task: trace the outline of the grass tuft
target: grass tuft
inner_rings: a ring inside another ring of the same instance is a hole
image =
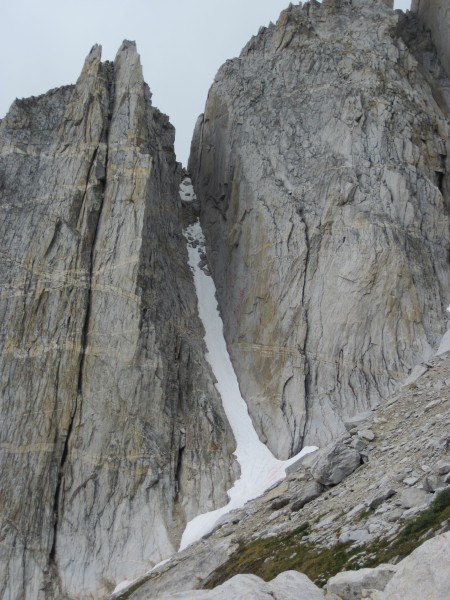
[[[439,492],[429,508],[407,521],[392,540],[379,538],[362,547],[350,544],[338,544],[330,548],[319,548],[304,538],[309,535],[311,528],[307,521],[284,535],[259,539],[248,542],[241,541],[236,551],[227,562],[214,571],[203,583],[203,588],[212,589],[237,574],[252,572],[268,582],[282,572],[288,570],[297,570],[304,573],[319,586],[323,586],[329,578],[343,570],[354,570],[364,567],[374,567],[385,562],[396,562],[409,554],[426,539],[433,536],[437,530],[447,531],[450,527],[450,488]],[[132,597],[134,592],[158,574],[154,574],[136,584],[119,596],[117,600],[125,600]]]
[[[438,530],[448,530],[450,526],[450,488],[438,494],[428,509],[409,519],[399,531],[393,539],[378,538],[363,547],[350,544],[337,544],[330,548],[319,548],[303,538],[311,532],[309,524],[305,523],[288,533],[281,536],[259,539],[248,542],[242,541],[235,552],[226,563],[222,565],[205,580],[203,588],[212,589],[237,574],[252,573],[268,581],[284,571],[293,569],[304,573],[318,585],[323,586],[329,578],[344,570],[354,570],[364,567],[374,567],[385,562],[396,562],[409,554],[425,540],[432,536]]]

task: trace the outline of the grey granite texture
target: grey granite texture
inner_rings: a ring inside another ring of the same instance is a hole
[[[446,0],[412,0],[411,10],[416,13],[423,24],[430,31],[441,61],[448,75],[450,76],[450,3]]]
[[[41,97],[16,101],[0,126],[0,405],[1,422],[0,433],[0,596],[9,600],[104,597],[120,581],[140,575],[176,549],[187,519],[223,504],[233,476],[234,439],[225,417],[211,371],[204,357],[203,329],[197,315],[196,297],[181,228],[181,206],[177,190],[182,173],[173,151],[174,131],[166,116],[153,107],[134,42],[124,42],[113,63],[101,63],[99,46],[92,48],[76,85],[52,91]]]
[[[225,62],[210,89],[204,115],[197,120],[189,167],[202,211],[202,221],[230,352],[257,431],[277,456],[284,458],[296,452],[303,444],[324,444],[343,432],[346,419],[376,406],[416,364],[431,356],[445,330],[449,290],[449,99],[442,91],[449,84],[415,17],[392,11],[384,2],[331,0],[289,6],[277,21],[251,39],[238,58]]]

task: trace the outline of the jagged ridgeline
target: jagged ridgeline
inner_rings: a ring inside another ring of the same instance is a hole
[[[166,116],[152,106],[134,43],[124,42],[113,63],[100,63],[100,47],[92,48],[76,85],[54,90],[45,95],[15,102],[0,129],[1,359],[1,390],[0,597],[14,599],[103,597],[119,581],[137,576],[176,550],[187,519],[225,503],[235,444],[204,356],[203,331],[197,315],[195,293],[182,234],[178,188],[181,172],[173,151],[174,131]]]
[[[233,455],[235,442],[208,362],[182,227],[185,222],[178,193],[182,172],[173,152],[174,131],[166,116],[152,106],[134,43],[124,42],[114,62],[101,62],[100,47],[92,48],[77,84],[14,103],[0,125],[0,596],[9,600],[104,599],[120,581],[135,578],[175,551],[187,520],[224,504],[237,471]],[[240,56],[220,68],[195,131],[189,167],[201,207],[201,218],[228,345],[242,391],[259,436],[279,459],[294,455],[306,444],[323,444],[343,432],[343,420],[378,404],[416,364],[432,356],[445,329],[445,309],[450,300],[449,235],[450,184],[448,163],[450,94],[448,55],[440,15],[442,0],[430,0],[426,18],[442,58],[415,15],[393,12],[391,0],[315,0],[290,7],[249,42]]]

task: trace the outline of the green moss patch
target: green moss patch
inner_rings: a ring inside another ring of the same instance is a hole
[[[351,557],[359,552],[359,548],[351,548],[349,544],[340,545],[331,549],[317,549],[310,543],[302,542],[302,538],[310,532],[307,522],[286,535],[260,539],[247,542],[241,542],[236,552],[230,557],[229,561],[220,567],[208,577],[203,587],[210,590],[238,573],[254,573],[268,582],[281,572],[288,570],[297,570],[307,574],[314,581],[323,585],[330,576],[347,566]]]
[[[379,538],[362,547],[352,546],[351,543],[336,545],[331,548],[320,548],[302,539],[311,531],[307,522],[285,535],[259,539],[247,542],[242,541],[238,548],[228,561],[211,574],[204,583],[203,588],[211,589],[237,574],[254,573],[268,582],[280,573],[287,570],[297,570],[304,573],[317,584],[322,586],[332,576],[343,570],[353,570],[365,567],[373,567],[382,563],[398,561],[408,555],[426,539],[433,536],[438,529],[444,531],[450,529],[450,488],[437,495],[429,508],[407,521],[393,539]]]
[[[379,538],[362,547],[352,546],[351,543],[336,545],[331,548],[320,548],[303,539],[311,532],[309,523],[305,522],[287,534],[240,543],[238,548],[228,561],[211,574],[203,584],[204,588],[211,589],[240,573],[254,573],[268,582],[282,572],[288,570],[296,570],[304,573],[318,585],[323,586],[329,578],[343,570],[353,570],[365,567],[374,567],[382,563],[393,562],[402,559],[438,531],[446,531],[450,529],[450,488],[438,494],[428,509],[409,519],[392,539]],[[137,583],[117,598],[121,600],[129,599],[136,590],[153,578],[159,577],[157,572]]]
[[[450,489],[446,489],[438,494],[431,504],[429,508],[406,521],[404,525],[394,538],[388,542],[382,539],[378,539],[371,544],[370,551],[374,556],[365,562],[363,566],[372,567],[384,562],[391,562],[397,559],[401,559],[407,556],[427,539],[433,536],[438,529],[445,531],[449,529],[450,523]]]

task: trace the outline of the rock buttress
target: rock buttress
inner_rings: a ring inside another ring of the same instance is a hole
[[[447,73],[450,77],[450,5],[447,0],[412,0],[411,10],[417,14],[420,20],[427,29],[431,31],[432,38],[437,49],[441,62]]]
[[[0,596],[14,599],[102,597],[124,579],[133,579],[175,550],[186,520],[226,501],[234,442],[204,357],[203,330],[197,316],[195,293],[182,234],[178,192],[180,169],[173,152],[173,129],[165,116],[152,106],[134,43],[124,42],[113,64],[100,62],[100,47],[93,47],[76,85],[52,91],[42,97],[16,101],[0,127],[1,268],[0,327],[1,363],[1,490]]]
[[[190,169],[198,198],[229,349],[257,431],[277,456],[285,459],[306,443],[323,444],[343,430],[342,419],[375,406],[416,363],[430,357],[445,328],[445,311],[449,298],[449,267],[448,104],[436,100],[429,73],[412,54],[399,32],[400,15],[381,2],[329,0],[288,7],[275,24],[260,30],[236,59],[228,61],[219,71],[210,90],[204,114],[197,123],[191,150]]]

